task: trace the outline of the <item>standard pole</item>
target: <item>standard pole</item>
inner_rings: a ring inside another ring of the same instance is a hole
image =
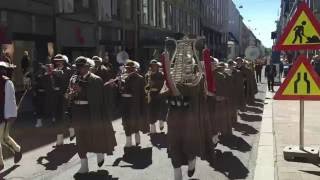
[[[300,141],[299,146],[300,150],[304,150],[304,100],[300,100]]]

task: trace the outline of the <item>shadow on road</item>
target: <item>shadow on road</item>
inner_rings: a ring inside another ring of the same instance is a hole
[[[119,178],[113,178],[112,175],[109,175],[109,172],[105,170],[99,170],[96,172],[90,172],[86,174],[76,174],[74,177],[75,180],[119,180]]]
[[[251,122],[253,122],[262,121],[262,117],[261,115],[257,115],[244,113],[239,113],[240,118],[244,121]]]
[[[158,148],[158,149],[167,148],[168,146],[167,141],[167,137],[165,133],[163,132],[161,133],[151,134],[150,137],[152,145]]]
[[[215,170],[220,172],[230,179],[245,179],[248,175],[249,171],[239,159],[235,156],[234,156],[232,152],[225,152],[223,153],[219,150],[216,151],[216,156],[213,162],[210,162],[210,166],[214,168]]]
[[[220,137],[220,141],[219,143],[223,145],[228,147],[233,150],[237,150],[241,152],[246,152],[251,151],[252,147],[252,146],[245,141],[242,137],[240,137],[233,135],[230,135],[226,136],[222,136]]]
[[[303,172],[314,175],[319,176],[320,176],[320,171],[309,171],[301,170],[299,171]]]
[[[257,114],[262,114],[263,112],[264,111],[260,108],[256,106],[254,107],[247,106],[246,109],[249,113],[250,112]],[[263,108],[263,105],[262,106]]]
[[[120,167],[130,167],[134,169],[144,169],[151,165],[152,163],[152,149],[151,147],[147,148],[135,147],[131,147],[129,148],[125,148],[123,157],[116,159],[114,163],[113,162],[113,166],[119,166],[119,165],[121,161],[131,164],[132,165],[120,165]]]
[[[14,171],[14,170],[20,166],[21,165],[13,165],[13,166],[6,170],[0,173],[0,180],[4,180],[5,176],[9,175],[10,173]]]
[[[45,156],[39,157],[37,160],[38,164],[40,164],[47,168],[45,169],[47,170],[57,170],[58,166],[59,166],[65,163],[69,162],[69,161],[77,152],[76,145],[74,144],[67,144],[60,147],[58,147],[54,149]],[[45,160],[48,162],[44,163],[43,164],[43,160]]]
[[[233,126],[235,131],[241,132],[243,134],[241,135],[249,136],[251,134],[257,134],[259,131],[253,127],[247,124],[237,122],[237,124],[236,122]]]

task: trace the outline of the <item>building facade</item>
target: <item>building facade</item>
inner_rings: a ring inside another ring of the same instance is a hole
[[[207,40],[207,45],[212,50],[213,56],[223,59],[227,59],[228,40],[234,41],[238,45],[237,55],[243,53],[247,43],[248,29],[243,22],[239,12],[231,0],[117,0],[0,0],[0,40],[4,41],[1,36],[5,36],[7,41],[14,42],[1,48],[11,52],[13,61],[20,69],[20,61],[24,50],[29,51],[35,68],[39,62],[46,63],[56,53],[63,53],[67,55],[72,63],[77,56],[83,55],[88,56],[98,55],[105,57],[107,52],[110,59],[115,63],[117,53],[125,49],[131,58],[141,62],[143,71],[151,59],[159,57],[164,48],[164,41],[166,37],[180,38],[184,35],[191,34],[205,36]],[[22,75],[18,69],[16,76],[17,82],[22,82]]]

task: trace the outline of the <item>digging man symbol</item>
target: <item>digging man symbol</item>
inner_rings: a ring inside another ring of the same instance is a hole
[[[301,25],[297,25],[294,29],[295,33],[295,37],[292,43],[295,44],[297,40],[298,36],[299,37],[299,41],[301,45],[302,43],[302,39],[304,35],[305,38],[304,31],[304,25],[305,27],[307,23],[306,21],[302,21]]]

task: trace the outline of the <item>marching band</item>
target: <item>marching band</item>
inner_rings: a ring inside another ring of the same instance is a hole
[[[257,92],[257,86],[252,68],[249,63],[239,57],[226,63],[212,57],[204,55],[204,46],[199,45],[200,39],[186,37],[182,40],[174,41],[177,49],[173,53],[166,50],[159,60],[154,59],[150,61],[148,72],[143,76],[138,62],[127,59],[120,73],[116,76],[111,67],[103,65],[102,58],[97,56],[90,58],[81,56],[76,59],[72,70],[68,67],[69,59],[64,55],[58,53],[50,64],[40,64],[38,70],[35,74],[35,81],[33,86],[34,102],[37,118],[35,127],[39,128],[43,126],[44,122],[53,122],[68,119],[70,139],[76,138],[76,144],[78,148],[78,154],[81,160],[81,167],[77,174],[89,172],[87,153],[92,152],[97,153],[97,163],[100,168],[104,162],[104,154],[111,155],[117,143],[112,123],[112,112],[116,103],[120,102],[122,122],[126,138],[125,149],[133,146],[132,138],[134,137],[136,147],[141,143],[141,133],[149,133],[150,137],[157,133],[157,120],[161,131],[165,129],[164,122],[167,122],[168,156],[171,160],[174,171],[174,180],[182,180],[182,173],[181,166],[188,165],[188,176],[192,177],[196,169],[196,156],[209,161],[214,155],[214,149],[222,138],[227,138],[232,134],[233,126],[237,121],[237,115],[239,111],[245,111],[246,104],[254,102],[254,96]],[[57,136],[57,148],[63,144],[63,128]],[[20,147],[16,145],[14,150],[19,158]],[[47,119],[52,121],[43,121]]]

